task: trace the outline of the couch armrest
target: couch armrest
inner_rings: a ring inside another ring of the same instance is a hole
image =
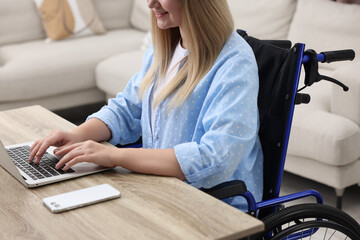
[[[340,115],[349,119],[360,125],[360,62],[353,62],[337,69],[333,73],[333,77],[338,80],[342,82],[349,87],[349,92],[344,92],[340,87],[336,85],[332,86],[331,103],[331,112],[335,114]]]

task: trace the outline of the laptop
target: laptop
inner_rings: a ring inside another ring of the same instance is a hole
[[[109,168],[100,166],[92,163],[80,163],[73,166],[68,171],[59,170],[55,169],[55,165],[60,159],[52,153],[55,147],[50,147],[44,155],[39,164],[29,163],[28,160],[29,153],[32,142],[6,146],[6,148],[0,140],[0,165],[24,185],[29,188],[32,188],[48,184],[83,176],[107,170]]]

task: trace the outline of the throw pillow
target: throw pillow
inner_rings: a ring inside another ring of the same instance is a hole
[[[47,37],[52,40],[59,40],[67,38],[71,36],[77,37],[79,36],[105,33],[105,29],[96,12],[91,0],[34,0],[39,10]]]

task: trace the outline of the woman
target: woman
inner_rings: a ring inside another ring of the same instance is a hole
[[[154,45],[145,53],[142,70],[129,81],[127,87],[98,112],[88,117],[86,122],[69,132],[53,131],[44,138],[35,142],[31,149],[29,160],[38,163],[47,148],[52,145],[58,146],[54,153],[62,157],[56,167],[66,170],[77,163],[86,161],[109,167],[120,166],[136,172],[176,177],[198,188],[203,187],[208,188],[228,180],[241,179],[245,181],[257,200],[262,198],[262,151],[257,133],[259,124],[257,105],[258,79],[256,62],[250,47],[234,30],[233,21],[226,0],[147,0],[148,7],[152,10],[152,35]],[[140,149],[114,148],[97,143],[103,141],[108,141],[113,144],[128,144],[136,141],[141,135],[144,147]],[[230,204],[239,207],[243,202],[241,198],[227,199]]]

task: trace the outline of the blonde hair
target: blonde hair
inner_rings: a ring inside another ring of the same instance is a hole
[[[226,0],[179,0],[181,9],[181,19],[185,32],[187,46],[189,46],[188,53],[182,61],[184,64],[174,77],[159,93],[155,101],[156,105],[173,93],[178,90],[173,99],[171,106],[179,105],[186,100],[203,77],[208,73],[226,42],[234,29],[233,20]],[[179,28],[162,29],[158,28],[154,13],[151,13],[152,21],[152,36],[154,52],[154,59],[151,66],[145,75],[143,80],[139,88],[139,94],[141,98],[154,81],[155,77],[160,80],[164,77],[169,66],[175,49],[181,37]]]

